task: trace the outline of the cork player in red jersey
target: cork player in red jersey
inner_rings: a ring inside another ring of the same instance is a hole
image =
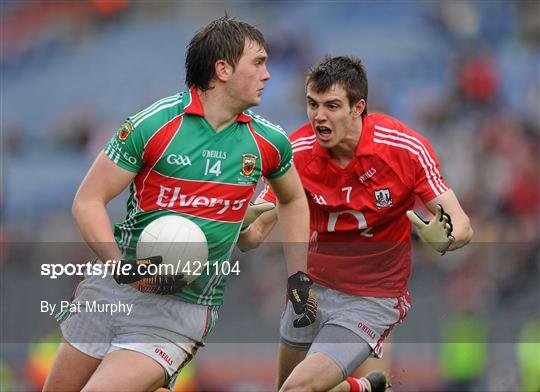
[[[368,83],[366,71],[360,59],[343,56],[326,58],[309,71],[306,81],[308,123],[291,135],[295,163],[308,199],[310,211],[310,243],[308,257],[308,271],[314,282],[312,287],[319,301],[317,320],[312,325],[297,329],[290,328],[291,306],[287,304],[280,325],[281,341],[278,354],[278,388],[282,391],[382,391],[387,388],[383,373],[375,372],[360,380],[348,376],[370,356],[382,357],[382,343],[395,325],[402,322],[410,307],[410,298],[407,286],[411,271],[411,221],[417,228],[420,236],[441,254],[462,247],[470,241],[472,234],[469,219],[441,174],[439,162],[428,140],[391,116],[383,114],[367,114]],[[267,236],[277,219],[273,210],[260,216],[240,238],[238,245],[243,251],[255,247]],[[429,221],[424,221],[412,211],[417,196],[435,216]],[[277,202],[267,186],[258,197],[256,204],[268,208]]]

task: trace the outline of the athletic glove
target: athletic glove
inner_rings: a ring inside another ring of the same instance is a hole
[[[162,256],[153,256],[148,258],[132,260],[122,260],[114,266],[113,277],[118,284],[130,284],[138,290],[144,293],[148,293],[164,295],[174,294],[180,292],[187,283],[183,279],[183,275],[181,274],[170,276],[158,275],[160,274],[151,275],[147,273],[149,264],[159,266],[162,262]],[[127,265],[131,266],[129,268],[125,267]],[[156,267],[156,272],[159,272]]]
[[[275,204],[268,202],[263,202],[258,204],[254,204],[250,202],[245,215],[241,228],[241,233],[246,232],[251,224],[263,213],[271,210],[275,208]]]
[[[299,270],[298,272],[290,276],[287,283],[287,294],[290,301],[296,314],[302,315],[293,321],[293,326],[296,328],[300,328],[305,327],[315,322],[317,313],[317,300],[313,292],[310,287],[313,283],[307,274]]]
[[[183,273],[178,275],[169,276],[155,275],[144,278],[133,283],[132,286],[138,290],[144,293],[148,293],[160,295],[168,295],[175,294],[181,291],[187,284],[183,279]]]
[[[455,239],[452,233],[453,228],[450,217],[444,210],[441,204],[437,204],[435,215],[431,221],[425,221],[418,216],[415,212],[411,210],[407,211],[407,218],[414,224],[418,231],[419,236],[432,247],[442,254],[443,256]]]

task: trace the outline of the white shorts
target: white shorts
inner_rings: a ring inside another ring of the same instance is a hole
[[[378,358],[382,357],[382,343],[395,325],[403,321],[410,307],[410,298],[408,294],[400,297],[392,298],[364,297],[349,295],[314,283],[312,289],[317,296],[318,304],[317,318],[314,324],[301,328],[293,328],[293,320],[299,317],[293,310],[292,304],[288,300],[280,322],[280,334],[283,343],[293,348],[307,350],[323,326],[331,324],[343,327],[358,335],[371,346],[373,356]]]
[[[190,361],[200,347],[204,346],[203,339],[216,324],[218,307],[205,306],[188,303],[175,297],[142,293],[128,285],[118,285],[111,276],[92,276],[84,279],[77,287],[71,304],[73,312],[66,310],[57,315],[64,339],[80,351],[95,358],[102,359],[109,353],[121,349],[133,350],[144,354],[156,360],[165,370],[169,380],[174,380],[180,369]]]

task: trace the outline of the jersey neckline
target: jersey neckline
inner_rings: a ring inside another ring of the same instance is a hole
[[[195,86],[191,86],[187,94],[183,98],[182,103],[184,107],[184,113],[201,117],[205,118],[204,109],[198,95],[197,90]],[[237,115],[235,122],[248,123],[252,122],[252,118],[244,112],[242,112]]]

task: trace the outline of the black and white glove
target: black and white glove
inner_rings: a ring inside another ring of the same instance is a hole
[[[311,289],[312,281],[307,274],[299,270],[298,272],[290,276],[287,283],[287,295],[292,304],[295,313],[301,316],[293,321],[293,327],[298,328],[305,327],[315,322],[317,313],[317,300],[315,295]]]
[[[160,295],[169,295],[178,293],[188,284],[183,280],[183,276],[181,273],[180,275],[164,276],[160,275],[156,275],[144,278],[133,283],[131,285],[138,290],[144,293],[148,293]]]
[[[244,233],[248,230],[250,225],[262,214],[275,208],[275,204],[268,202],[264,202],[257,204],[250,203],[248,207],[242,224],[240,233]]]
[[[128,260],[120,260],[114,267],[113,277],[118,284],[129,284],[138,290],[144,293],[149,293],[163,295],[168,295],[180,292],[187,284],[183,279],[183,274],[164,276],[166,275],[152,274],[148,274],[148,266],[151,265],[159,266],[162,262],[162,256],[153,256],[144,259]]]
[[[432,220],[428,221],[425,221],[421,218],[412,210],[407,211],[407,217],[415,226],[421,239],[426,242],[443,256],[455,239],[452,233],[453,228],[451,218],[444,210],[441,204],[438,204],[436,208],[436,213]]]

